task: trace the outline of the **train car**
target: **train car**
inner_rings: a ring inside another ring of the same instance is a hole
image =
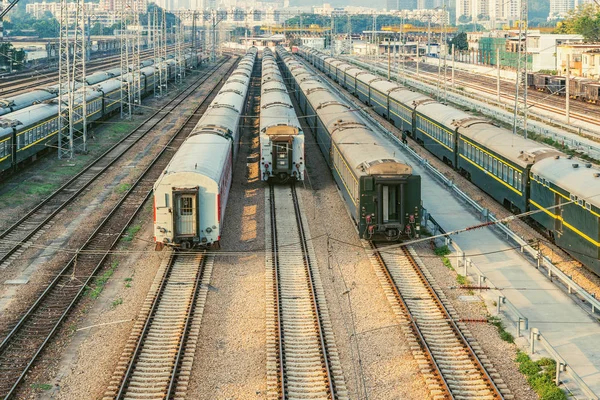
[[[595,82],[591,79],[576,77],[569,79],[569,91],[570,97],[577,99],[583,99],[585,96],[585,91],[584,84]]]
[[[383,80],[382,78],[364,70],[356,74],[356,90],[355,94],[359,100],[368,105],[372,104],[371,97],[371,84]]]
[[[548,91],[552,94],[557,95],[564,95],[565,92],[566,78],[561,76],[552,76],[548,78],[548,82],[547,91]]]
[[[240,119],[243,113],[257,50],[253,47],[242,59],[183,144],[179,149],[154,185],[154,237],[157,251],[169,245],[181,248],[202,247],[219,248],[227,201],[232,180],[233,164],[239,140]]]
[[[527,82],[526,80],[526,85],[533,88],[535,85],[535,73],[531,72],[528,72],[526,76]]]
[[[414,118],[414,138],[429,151],[450,166],[456,166],[457,162],[455,122],[469,119],[470,115],[464,112],[429,99],[430,100],[423,100],[416,104]]]
[[[562,154],[557,150],[549,146],[512,134],[512,132],[480,119],[472,117],[460,123],[458,142],[458,163],[455,167],[470,179],[474,184],[487,193],[506,208],[516,213],[523,212],[528,209],[528,178],[530,168],[536,163],[546,158]]]
[[[331,168],[335,180],[341,192],[361,238],[372,240],[398,240],[419,235],[419,216],[421,204],[420,176],[414,174],[411,166],[404,160],[399,159],[390,143],[380,134],[375,132],[356,115],[350,112],[351,106],[340,98],[324,83],[316,79],[306,79],[307,75],[314,75],[305,66],[299,65],[287,51],[281,47],[276,47],[283,66],[299,88],[298,96],[304,97],[316,114],[317,119],[315,133],[322,152]]]
[[[592,83],[588,83],[583,85],[585,89],[585,100],[592,103],[600,103],[600,83],[594,82]]]
[[[549,80],[552,76],[553,75],[543,74],[535,74],[534,77],[534,88],[538,90],[539,91],[546,91],[548,90]]]
[[[4,160],[2,165],[3,171],[12,167],[30,158],[34,159],[40,151],[48,150],[50,146],[55,142],[58,129],[58,109],[56,104],[38,104],[14,112],[0,118],[0,140],[9,148],[4,153]]]
[[[596,274],[600,276],[600,170],[589,163],[559,155],[538,162],[532,166],[530,173],[530,199],[531,209],[538,212],[531,217],[542,225],[557,244],[568,252],[575,258],[581,261]]]
[[[17,111],[30,106],[36,104],[49,100],[57,96],[57,91],[50,88],[46,89],[38,89],[25,93],[1,99],[0,100],[0,116],[6,115],[12,112]]]
[[[575,200],[579,207],[570,209],[569,213],[555,214],[544,212],[535,213],[533,218],[544,227],[557,244],[569,251],[574,258],[582,262],[593,272],[600,274],[598,246],[599,200],[587,189],[597,185],[596,178],[600,179],[600,172],[589,165],[577,160],[572,160],[555,148],[518,136],[483,119],[471,116],[459,110],[449,111],[449,107],[440,104],[427,96],[412,93],[406,87],[391,91],[388,97],[389,117],[396,125],[401,124],[401,129],[410,129],[409,123],[412,109],[412,128],[418,141],[425,143],[421,135],[426,133],[430,138],[435,136],[435,129],[443,128],[447,134],[454,132],[454,147],[455,161],[452,166],[480,188],[489,194],[498,202],[514,212],[533,211]],[[582,79],[571,79],[587,91],[585,95],[597,98],[600,84],[588,82]],[[441,144],[432,140],[425,147],[442,160],[445,152],[440,150]],[[422,129],[418,130],[419,124],[417,120],[420,111],[436,124],[422,124]],[[394,106],[399,106],[404,112],[403,118],[395,118]],[[302,49],[298,52],[302,55],[316,52]],[[571,92],[581,93],[584,89],[578,91],[571,86]],[[306,58],[319,59],[314,53]],[[546,85],[545,77],[539,78],[544,80],[541,84]],[[531,74],[532,79],[540,74]],[[450,154],[450,149],[444,150]]]
[[[304,140],[303,132],[276,61],[270,49],[266,48],[263,52],[260,110],[260,155],[261,175],[262,181],[273,181],[286,182],[290,180],[303,181],[305,165]]]
[[[404,133],[413,138],[416,139],[416,134],[415,107],[418,105],[423,105],[434,100],[422,94],[411,90],[405,87],[400,86],[396,89],[390,91],[388,102],[389,106],[388,113],[388,117],[391,122]]]
[[[402,87],[395,83],[385,80],[377,80],[370,84],[370,104],[377,113],[385,118],[389,118],[389,94],[394,91],[398,90]]]

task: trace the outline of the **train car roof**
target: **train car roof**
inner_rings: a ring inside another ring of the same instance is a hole
[[[463,121],[470,121],[475,117],[461,110],[439,103],[427,96],[423,96],[425,97],[419,100],[414,100],[417,112],[442,125],[451,131],[454,132],[458,125]],[[479,117],[477,120],[482,122],[487,121]],[[481,127],[478,124],[476,128]]]
[[[43,89],[38,89],[29,92],[6,98],[0,100],[0,107],[6,107],[10,113],[11,112],[9,108],[11,106],[16,109],[20,109],[27,106],[47,100],[54,98],[56,94]]]
[[[477,143],[499,154],[507,159],[524,168],[545,158],[557,155],[563,154],[550,146],[526,139],[519,135],[516,135],[507,129],[495,126],[490,123],[473,123],[459,128],[459,133]]]
[[[531,172],[553,183],[578,198],[584,200],[600,209],[600,168],[575,158],[570,159],[565,156],[558,156],[558,158],[554,157],[550,157],[540,161],[532,166]]]
[[[120,89],[121,85],[121,80],[118,78],[112,78],[103,82],[102,82],[95,86],[97,89],[105,93],[105,94],[111,92],[115,90]]]
[[[390,98],[394,99],[400,103],[412,108],[414,108],[417,102],[422,102],[431,99],[430,97],[423,94],[402,86],[395,90],[390,93]]]
[[[393,82],[391,82],[387,80],[380,80],[378,81],[374,81],[371,85],[372,87],[386,95],[392,90],[394,89],[401,88],[401,86]]]
[[[57,104],[36,104],[11,113],[0,118],[0,126],[4,128],[15,127],[19,128],[20,127],[34,125],[47,118],[57,115]]]
[[[359,175],[411,175],[413,171],[412,167],[405,161],[399,158],[400,150],[395,148],[384,138],[379,133],[373,132],[370,128],[356,124],[359,120],[355,119],[342,122],[339,127],[333,126],[334,132],[332,136],[333,141],[343,155],[350,167]],[[348,124],[345,126],[341,124]]]
[[[206,176],[211,180],[218,183],[220,179],[222,171],[222,167],[231,150],[231,142],[227,139],[219,135],[213,134],[203,134],[188,137],[173,157],[161,175],[155,186],[159,185],[164,178],[170,176],[169,182],[174,183],[177,174],[190,173]],[[186,179],[182,180],[181,184],[188,186],[195,183]]]
[[[111,78],[112,76],[110,73],[106,72],[96,72],[92,74],[87,76],[86,77],[86,81],[88,85],[93,85],[101,82]]]

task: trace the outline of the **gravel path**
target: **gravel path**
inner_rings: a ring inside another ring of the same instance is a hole
[[[201,400],[228,399],[265,399],[266,389],[265,302],[264,229],[264,185],[258,178],[258,172],[255,162],[246,178],[246,156],[258,153],[258,140],[249,129],[241,137],[240,151],[235,164],[232,187],[227,206],[220,250],[214,264],[210,290],[207,297],[193,368],[188,390],[188,398]],[[258,119],[248,119],[247,124],[258,123]]]
[[[327,300],[348,391],[352,399],[428,399],[429,393],[400,329],[359,240],[358,235],[331,175],[330,171],[310,131],[304,126],[306,155],[309,178],[305,183],[306,188],[299,191],[303,199],[304,211],[307,215]],[[328,235],[329,245],[332,251],[328,251]]]
[[[138,224],[143,222],[142,227],[132,242],[121,244],[118,249],[132,254],[111,256],[106,266],[118,264],[104,289],[96,299],[86,296],[77,309],[67,320],[26,381],[20,396],[34,395],[42,399],[71,399],[98,398],[102,396],[129,335],[132,324],[139,311],[163,257],[163,253],[153,252],[153,245],[146,240],[153,235],[152,210],[148,207],[138,218]],[[52,390],[31,389],[32,384],[44,384],[53,385]]]
[[[515,398],[519,400],[533,400],[538,398],[530,387],[525,378],[518,370],[518,364],[514,361],[516,357],[517,346],[506,342],[500,339],[496,327],[488,323],[472,322],[466,322],[467,327],[498,371],[504,381],[508,386]],[[456,279],[457,273],[448,269],[442,262],[440,257],[435,256],[428,244],[421,244],[414,247],[421,259],[459,315],[463,319],[486,319],[489,315],[483,300],[475,294],[474,299],[466,289],[453,289],[458,285]],[[477,301],[464,301],[468,299]],[[465,296],[461,301],[460,296]]]

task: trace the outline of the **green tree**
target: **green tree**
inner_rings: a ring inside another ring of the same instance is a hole
[[[102,24],[98,22],[96,22],[90,29],[90,35],[96,36],[99,35],[104,35],[105,33],[105,31]]]
[[[4,43],[0,43],[0,67],[7,70],[11,68],[11,62],[12,64],[12,69],[18,70],[22,68],[25,61],[25,54],[24,50],[16,50],[12,44],[7,42],[2,42]]]
[[[472,21],[472,18],[470,16],[462,15],[460,17],[459,15],[458,22],[461,23],[467,23]]]
[[[596,42],[600,41],[600,7],[594,4],[586,4],[570,11],[568,17],[563,22],[558,24],[555,32],[559,33],[582,34],[586,42]]]
[[[35,30],[37,36],[43,38],[58,37],[59,33],[59,24],[56,19],[52,18],[53,19],[46,19],[38,20],[30,27]]]
[[[468,50],[468,42],[467,33],[465,32],[460,32],[450,41],[450,45],[454,45],[455,50],[458,51],[463,51]]]

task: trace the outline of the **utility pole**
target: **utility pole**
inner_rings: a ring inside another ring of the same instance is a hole
[[[520,86],[522,83],[522,70],[521,66],[523,51],[523,47],[522,43],[523,37],[523,26],[527,18],[526,12],[527,8],[527,2],[523,0],[520,15],[519,27],[518,40],[518,47],[517,66],[516,70],[515,91],[515,97],[513,119],[513,134],[517,134],[518,119],[519,113],[519,108]],[[527,86],[525,81],[525,86]],[[525,40],[526,43],[526,37]]]
[[[181,84],[183,80],[184,74],[184,70],[183,40],[183,25],[182,16],[180,13],[179,18],[180,18],[179,23],[175,26],[176,32],[176,59],[175,57],[176,65],[176,69],[175,82]]]
[[[333,10],[331,14],[330,29],[331,29],[330,34],[330,53],[333,58],[335,55],[335,50],[334,46],[335,46],[334,40],[335,20],[335,16]]]
[[[158,8],[155,6],[153,10],[152,26],[153,36],[152,34],[153,39],[152,41],[154,62],[155,72],[155,79],[153,79],[154,84],[153,85],[154,96],[158,98],[160,94],[160,90],[158,86],[156,77],[158,76],[160,68],[161,61],[159,55],[159,45],[160,47],[158,16]],[[148,18],[150,22],[150,14]]]
[[[447,47],[447,35],[446,12],[446,1],[444,0],[443,4],[442,25],[442,39],[441,41],[443,45],[444,65],[444,101],[447,105],[447,54],[448,56]]]
[[[567,54],[566,78],[565,88],[566,92],[565,94],[566,106],[566,114],[567,124],[570,124],[570,54]]]
[[[522,7],[521,16],[524,21],[525,26],[524,29],[525,34],[524,47],[524,53],[525,59],[524,66],[524,70],[522,78],[524,86],[524,120],[523,124],[524,136],[527,140],[528,132],[527,134],[528,124],[528,87],[527,82],[528,60],[528,6],[527,1],[522,1]]]
[[[347,42],[348,53],[351,54],[353,53],[352,36],[351,20],[351,16],[348,12],[347,17]]]
[[[86,21],[84,0],[76,0],[75,5],[75,19],[72,24],[69,18],[69,4],[73,4],[66,0],[61,0],[60,30],[59,45],[59,84],[58,107],[58,159],[72,158],[75,152],[87,152],[87,120],[86,116],[87,106],[86,102],[87,88],[85,80],[86,72],[86,40],[85,33]],[[77,82],[81,83],[81,87],[77,91],[75,86]]]
[[[501,48],[497,47],[496,52],[497,76],[497,99],[499,103],[501,102],[501,98],[500,79],[500,49]]]
[[[121,118],[125,118],[127,119],[131,118],[131,110],[129,102],[129,93],[132,89],[128,83],[124,78],[129,73],[129,56],[130,46],[127,28],[128,15],[125,2],[123,1],[121,5],[120,16],[120,44],[121,48],[120,57],[120,67],[121,71],[120,84],[121,85],[120,92],[120,104]]]
[[[132,57],[132,75],[133,91],[130,91],[130,95],[131,113],[134,113],[137,108],[141,105],[141,75],[140,66],[141,30],[140,17],[139,2],[132,0],[131,3],[131,8],[133,15],[134,36],[132,39],[132,49],[131,53]]]

